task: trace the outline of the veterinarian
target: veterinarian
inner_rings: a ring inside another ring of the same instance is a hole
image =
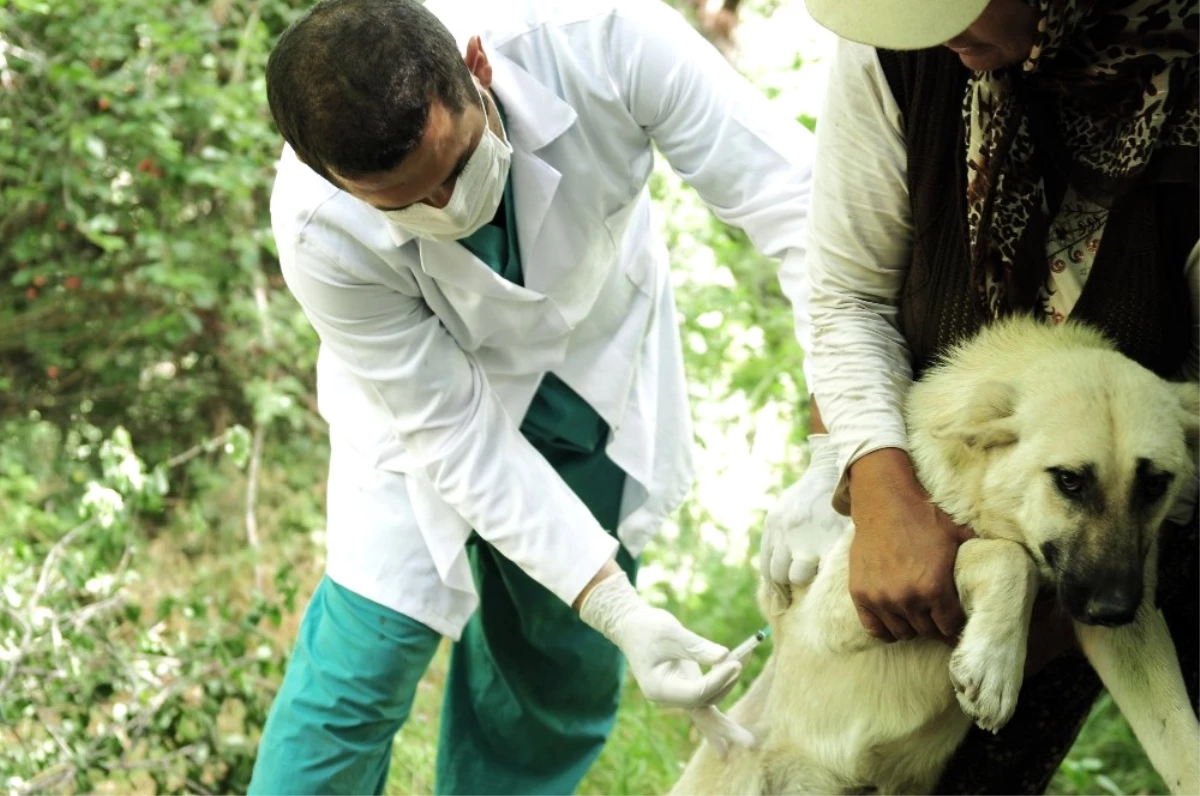
[[[319,335],[318,398],[331,435],[326,573],[307,607],[288,670],[264,730],[250,790],[254,793],[381,793],[395,734],[408,718],[419,681],[444,636],[454,641],[443,692],[436,793],[570,793],[594,761],[614,723],[625,661],[647,699],[686,709],[712,704],[730,690],[741,669],[724,648],[687,630],[667,612],[647,606],[632,587],[639,552],[690,488],[692,434],[666,249],[654,230],[647,186],[655,147],[722,219],[745,230],[760,251],[801,269],[812,147],[803,129],[778,113],[668,6],[648,1],[421,3],[411,0],[333,0],[320,3],[282,35],[267,66],[271,112],[287,143],[272,197],[273,229],[286,282]]]
[[[811,577],[817,557],[852,517],[857,530],[851,550],[850,588],[865,630],[887,642],[923,636],[952,641],[963,619],[952,576],[957,547],[972,534],[929,503],[907,456],[901,405],[908,386],[943,350],[985,324],[1013,312],[1034,312],[1051,324],[1068,317],[1087,320],[1111,336],[1125,354],[1164,377],[1197,377],[1198,298],[1197,113],[1198,76],[1195,1],[959,0],[806,0],[813,17],[840,36],[819,129],[807,276],[810,298],[794,292],[812,321],[805,375],[813,392],[815,432],[811,469],[786,494],[768,525],[762,549],[763,574],[782,586]],[[1072,643],[1069,629],[1051,617],[1034,628],[1030,658],[1053,659],[1024,685],[1015,719],[994,737],[975,729],[943,778],[940,793],[1041,793],[1069,749],[1101,685]],[[1197,531],[1194,486],[1162,532],[1159,602],[1172,631],[1194,705],[1197,693]]]

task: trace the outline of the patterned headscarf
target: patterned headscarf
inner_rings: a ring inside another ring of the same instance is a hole
[[[1197,0],[1028,0],[1040,14],[1037,40],[1028,59],[1018,68],[973,73],[969,80],[963,106],[966,133],[968,222],[971,264],[978,297],[990,318],[1004,314],[1020,274],[1014,274],[1017,244],[1032,221],[1042,222],[1047,211],[1045,185],[1035,157],[1035,135],[1025,98],[1031,90],[1049,98],[1062,150],[1053,155],[1065,169],[1066,178],[1081,196],[1107,207],[1141,175],[1157,149],[1170,146],[1196,147],[1200,141],[1200,117],[1198,113]]]

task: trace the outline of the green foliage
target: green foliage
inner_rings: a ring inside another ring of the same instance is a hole
[[[42,2],[19,0],[0,5],[0,277],[10,299],[0,305],[0,611],[0,782],[8,792],[231,792],[245,791],[257,737],[285,659],[275,628],[291,613],[296,584],[288,558],[281,557],[273,582],[255,588],[250,572],[262,575],[257,549],[243,555],[242,511],[228,497],[246,489],[242,469],[255,455],[273,491],[277,460],[310,462],[296,478],[319,484],[325,450],[321,426],[309,407],[316,339],[294,304],[284,296],[269,230],[267,202],[279,141],[266,116],[262,75],[270,44],[302,3]],[[315,494],[280,502],[270,518],[276,532],[319,528]],[[218,589],[204,575],[214,571],[239,579]],[[175,572],[156,571],[168,558]]]
[[[170,488],[166,464],[149,470],[132,448],[128,432],[119,427],[108,437],[87,421],[76,422],[66,433],[36,416],[0,428],[0,513],[14,520],[0,549],[0,749],[0,779],[9,793],[92,792],[101,783],[122,793],[152,787],[157,792],[243,792],[248,782],[254,754],[253,735],[262,726],[273,688],[282,671],[284,655],[261,628],[265,620],[277,627],[296,590],[286,566],[278,570],[275,587],[279,600],[257,595],[246,608],[230,605],[198,582],[164,593],[152,603],[133,564],[140,554],[137,517],[159,513]]]
[[[1150,765],[1136,738],[1109,695],[1103,694],[1094,707],[1075,745],[1052,781],[1049,792],[1068,795],[1103,794],[1165,794],[1169,792],[1161,778]]]
[[[277,392],[302,393],[313,363],[313,336],[292,304],[268,301],[280,288],[268,220],[268,195],[279,142],[265,112],[263,70],[270,43],[293,13],[286,2],[182,4],[18,0],[0,8],[0,205],[0,275],[14,299],[0,308],[0,382],[5,388],[0,414],[11,417],[33,407],[58,423],[88,400],[97,418],[119,418],[152,456],[169,452],[177,439],[197,438],[235,417],[244,418]],[[293,384],[272,378],[293,373]]]

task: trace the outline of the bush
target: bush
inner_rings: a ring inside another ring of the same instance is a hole
[[[265,619],[278,624],[284,610],[291,610],[295,590],[285,566],[276,575],[277,601],[258,594],[248,610],[222,602],[200,582],[151,604],[132,565],[140,551],[135,516],[159,512],[170,486],[165,465],[149,470],[132,449],[128,433],[120,427],[106,439],[96,427],[83,421],[63,435],[50,423],[35,418],[4,427],[0,471],[0,512],[18,522],[0,553],[0,661],[4,661],[0,682],[0,778],[10,793],[91,792],[102,782],[122,793],[143,790],[150,781],[156,792],[245,792],[252,766],[255,734],[261,726],[284,661],[282,653],[259,628]],[[239,426],[206,447],[246,459],[246,431]]]
[[[270,237],[267,202],[280,142],[267,117],[262,74],[270,43],[304,3],[216,1],[212,4],[14,0],[0,6],[0,272],[13,298],[0,308],[0,594],[0,777],[12,793],[91,791],[103,782],[118,792],[244,792],[259,730],[285,659],[268,632],[289,611],[296,586],[286,559],[271,583],[212,584],[190,572],[156,573],[147,548],[163,533],[175,547],[244,561],[242,513],[223,510],[223,494],[232,480],[256,486],[275,461],[298,461],[294,479],[320,483],[324,431],[311,409],[315,338],[297,307],[284,294]],[[308,496],[300,525],[311,531],[315,497]],[[250,492],[246,514],[252,526],[256,505]]]
[[[287,3],[177,3],[14,0],[0,10],[0,207],[0,278],[12,285],[15,300],[0,308],[0,415],[12,418],[34,408],[59,425],[83,405],[97,418],[120,419],[153,459],[235,421],[269,413],[271,402],[308,395],[315,349],[312,335],[293,303],[274,300],[281,290],[269,228],[268,195],[280,142],[266,116],[263,71],[270,43],[294,12]]]

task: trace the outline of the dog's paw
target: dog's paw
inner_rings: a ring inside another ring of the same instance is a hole
[[[1023,678],[1023,650],[1009,641],[973,637],[968,633],[961,640],[951,657],[949,670],[958,703],[964,712],[981,728],[996,733],[1010,720],[1015,710]]]

